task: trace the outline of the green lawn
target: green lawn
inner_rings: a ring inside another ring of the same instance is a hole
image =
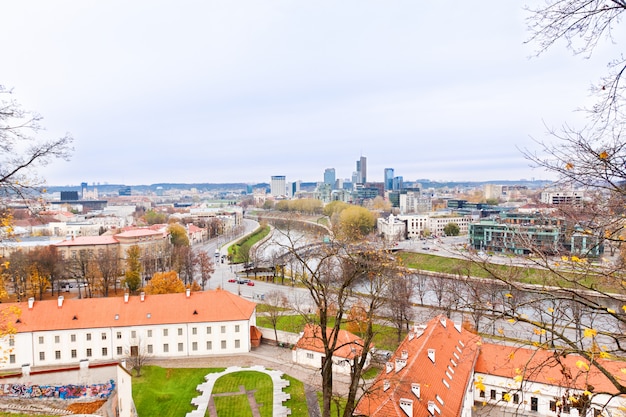
[[[378,324],[374,324],[375,335],[373,341],[375,348],[395,351],[399,344],[397,338],[397,332],[395,328],[388,326]],[[302,331],[306,322],[305,318],[300,315],[287,315],[279,317],[277,327],[278,330],[295,333],[298,333]],[[257,325],[261,327],[273,328],[268,318],[266,317],[257,317]],[[334,321],[330,320],[329,322],[329,326],[333,326]],[[345,324],[342,324],[342,328],[345,329]],[[402,338],[406,335],[403,333]]]
[[[142,376],[133,378],[133,396],[139,417],[159,416],[168,417],[179,417],[195,409],[191,404],[191,400],[200,394],[195,388],[204,381],[204,376],[210,373],[221,372],[225,368],[163,368],[155,366],[145,366],[142,370]],[[272,382],[269,376],[260,372],[243,370],[245,371],[225,375],[217,380],[213,392],[217,393],[232,392],[238,392],[240,384],[244,386],[246,390],[256,390],[255,396],[262,417],[272,417]],[[244,416],[252,416],[247,398],[244,394],[222,397],[214,397],[219,417],[231,416],[235,417]],[[292,409],[292,417],[308,417],[308,410],[304,393],[303,383],[290,377],[283,376],[290,381],[290,386],[283,390],[290,394],[292,398],[284,404]]]
[[[228,247],[228,253],[232,263],[240,263],[247,262],[249,258],[249,251],[252,246],[267,236],[270,232],[270,226],[266,226],[264,227],[260,227],[254,232],[252,234],[241,239],[232,245]]]

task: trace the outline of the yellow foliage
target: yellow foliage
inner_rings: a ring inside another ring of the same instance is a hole
[[[504,297],[508,298],[512,298],[514,296],[510,293],[508,293],[504,295],[506,296]]]
[[[503,398],[504,401],[509,402],[511,399],[511,395],[508,393],[504,393],[502,398]]]
[[[576,366],[580,369],[582,369],[589,370],[589,366],[584,362],[585,361],[579,360],[576,362]]]
[[[550,313],[553,313],[554,311],[555,310],[551,307],[549,307],[547,311]]]
[[[597,335],[597,330],[589,328],[586,328],[583,334],[585,338],[589,338],[594,337]]]
[[[608,154],[606,151],[604,151],[602,152],[598,155],[600,159],[607,159],[609,155]]]
[[[574,165],[572,163],[568,162],[567,164],[566,162],[565,168],[566,170],[570,170],[574,168]]]

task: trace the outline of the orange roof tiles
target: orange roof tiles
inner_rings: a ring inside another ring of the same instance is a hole
[[[576,354],[571,354],[564,356],[549,350],[525,348],[485,343],[481,348],[481,354],[476,364],[475,371],[480,373],[510,378],[515,378],[520,370],[524,370],[523,376],[524,380],[553,385],[578,389],[583,391],[592,385],[594,392],[618,393],[615,387],[609,380],[597,367],[591,366],[587,372],[589,361]],[[621,370],[626,368],[626,362],[601,359],[597,361],[607,369],[619,383],[626,384],[626,374]],[[581,365],[578,361],[582,361],[586,366]]]
[[[254,313],[256,304],[229,292],[220,289],[200,292],[192,292],[188,298],[185,293],[154,295],[146,295],[143,302],[140,296],[131,296],[126,304],[124,297],[77,299],[63,299],[62,307],[58,307],[58,300],[35,301],[33,308],[29,310],[27,302],[2,304],[6,306],[16,305],[22,311],[16,326],[18,332],[114,327],[186,323],[248,320]]]
[[[361,399],[354,412],[354,416],[407,416],[399,404],[403,398],[412,401],[412,416],[425,416],[430,415],[428,408],[430,402],[442,412],[437,415],[448,417],[455,417],[461,414],[461,410],[467,388],[471,382],[472,371],[479,352],[479,337],[463,329],[444,316],[438,316],[430,321],[426,327],[415,326],[398,348],[396,352],[376,379],[368,393]]]
[[[362,352],[363,340],[357,336],[345,330],[340,330],[337,336],[337,341],[336,346],[339,348],[334,352],[334,356],[350,359]],[[305,325],[302,337],[298,341],[295,346],[295,348],[324,353],[324,348],[321,336],[321,327],[310,323]],[[332,328],[327,328],[327,337],[332,332]]]

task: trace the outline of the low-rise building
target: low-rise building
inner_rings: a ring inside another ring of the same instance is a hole
[[[224,290],[201,291],[172,294],[80,299],[65,299],[61,296],[58,300],[36,301],[32,298],[27,302],[2,304],[7,311],[17,309],[21,312],[14,318],[15,333],[0,339],[0,349],[7,354],[7,360],[0,363],[0,370],[18,369],[24,364],[29,364],[33,367],[71,365],[87,359],[91,362],[118,360],[126,357],[141,355],[158,358],[193,357],[245,353],[251,350],[251,329],[256,327],[256,304]]]

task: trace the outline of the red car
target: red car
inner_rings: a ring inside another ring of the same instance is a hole
[[[248,281],[247,284],[249,286],[253,286],[256,284],[252,281]]]
[[[234,279],[229,279],[228,282],[230,283],[234,283],[237,281]]]

